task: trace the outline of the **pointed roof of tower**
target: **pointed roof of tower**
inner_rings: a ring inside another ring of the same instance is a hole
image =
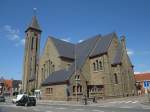
[[[37,19],[35,15],[32,17],[32,20],[28,27],[26,31],[30,30],[28,29],[33,29],[37,30],[41,32],[43,30],[41,30]]]

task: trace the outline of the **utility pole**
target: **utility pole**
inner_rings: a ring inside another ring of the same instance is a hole
[[[75,75],[76,87],[76,98],[78,102],[78,82],[76,81],[78,81],[77,77],[77,73],[76,68],[77,70],[76,63],[76,44],[75,47]]]

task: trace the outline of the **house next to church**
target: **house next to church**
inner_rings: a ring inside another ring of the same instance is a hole
[[[98,98],[109,97],[121,97],[135,95],[136,91],[135,83],[133,66],[127,53],[126,45],[125,36],[122,36],[120,40],[115,32],[104,35],[97,35],[90,38],[81,42],[76,44],[64,41],[54,37],[48,36],[45,46],[41,54],[40,53],[40,40],[42,31],[38,23],[36,16],[33,16],[31,23],[25,31],[25,44],[24,63],[23,86],[23,91],[30,92],[36,89],[41,90],[43,99],[58,100],[65,100],[69,99],[72,100],[76,99],[80,99],[84,96],[87,96],[89,98],[94,97]]]

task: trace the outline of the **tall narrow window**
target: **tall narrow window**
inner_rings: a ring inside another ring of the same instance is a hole
[[[44,71],[43,69],[44,74],[43,72],[44,75],[43,76],[45,81],[46,69],[45,63],[44,65]]]
[[[96,65],[97,64],[93,63],[93,71],[96,71]]]
[[[77,91],[76,90],[76,86],[73,86],[73,92]]]
[[[36,52],[38,52],[38,38],[36,38]]]
[[[48,60],[48,73],[50,74],[51,73],[50,68],[50,60]]]
[[[43,72],[43,68],[41,68],[41,71],[42,81],[44,81]]]
[[[80,86],[77,86],[77,93],[81,92],[80,91]]]
[[[82,92],[82,86],[80,86],[80,92]]]
[[[50,94],[53,94],[53,88],[50,89]]]
[[[97,59],[96,62],[96,70],[99,70],[99,64]]]
[[[99,63],[99,67],[101,71],[103,68],[102,62],[100,60]]]
[[[34,67],[34,71],[36,75],[36,55],[35,57],[35,62],[34,65],[35,63]]]
[[[33,49],[34,37],[32,37],[31,45],[31,49]]]
[[[115,84],[118,84],[118,78],[116,72],[114,75],[115,80]]]

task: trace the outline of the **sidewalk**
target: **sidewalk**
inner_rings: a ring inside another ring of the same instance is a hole
[[[110,102],[121,101],[135,100],[142,104],[149,104],[147,101],[147,97],[145,96],[132,96],[130,97],[116,98],[106,99],[102,99],[97,101],[97,103],[93,103],[92,101],[88,101],[88,105],[94,106],[98,106],[99,104],[99,106],[104,105]],[[38,99],[37,104],[46,105],[64,105],[79,106],[83,106],[84,104],[84,102],[82,101],[77,101],[79,102],[75,101],[61,101],[47,100],[39,100]]]

